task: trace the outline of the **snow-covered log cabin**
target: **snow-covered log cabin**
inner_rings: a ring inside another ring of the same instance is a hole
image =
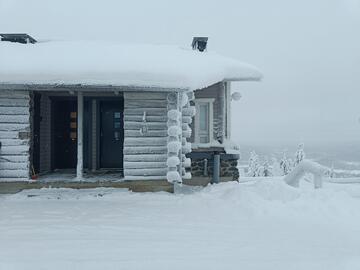
[[[116,182],[141,181],[180,183],[185,181],[189,183],[213,177],[237,179],[237,163],[238,155],[231,141],[231,81],[259,81],[262,74],[253,66],[206,51],[206,39],[194,39],[193,48],[180,48],[172,46],[120,44],[115,42],[75,42],[57,41],[39,42],[25,34],[8,35],[0,33],[0,128],[0,182],[44,183],[49,182]]]

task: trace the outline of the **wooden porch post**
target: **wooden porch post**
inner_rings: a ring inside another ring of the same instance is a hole
[[[83,96],[82,92],[79,91],[77,95],[77,165],[76,176],[79,181],[83,178],[83,111],[84,107]]]

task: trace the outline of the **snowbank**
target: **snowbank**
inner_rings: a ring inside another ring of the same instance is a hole
[[[187,194],[145,193],[141,194],[115,189],[95,189],[87,190],[53,189],[30,190],[14,195],[0,196],[0,269],[130,269],[170,269],[203,269],[211,270],[256,269],[274,269],[281,270],[296,269],[317,270],[360,269],[359,245],[360,241],[360,185],[344,185],[327,183],[323,189],[314,190],[310,183],[304,182],[300,188],[294,188],[284,183],[281,178],[268,178],[267,181],[257,181],[243,184],[229,183],[210,186],[204,189],[189,189]]]
[[[197,51],[171,46],[127,44],[112,42],[58,42],[46,42],[26,45],[6,42],[0,42],[0,84],[70,84],[128,86],[147,87],[200,89],[223,80],[260,80],[263,75],[253,66],[210,52],[201,53]]]

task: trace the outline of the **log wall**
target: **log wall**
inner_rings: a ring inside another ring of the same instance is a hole
[[[30,97],[28,91],[12,91],[0,90],[0,141],[2,145],[0,152],[0,181],[23,181],[29,179],[29,171],[30,127]]]
[[[167,157],[167,93],[159,92],[124,92],[124,128],[125,132],[124,145],[124,175],[126,179],[134,179],[138,180],[151,179],[161,180],[166,179],[167,167],[166,163]]]

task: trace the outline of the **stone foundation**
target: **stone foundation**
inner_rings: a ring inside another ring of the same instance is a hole
[[[198,159],[196,158],[192,158],[191,169],[192,176],[208,176],[212,177],[213,171],[213,159],[208,159],[202,158]],[[226,159],[221,157],[220,172],[220,177],[232,177],[233,180],[238,180],[239,178],[239,172],[237,167],[238,163],[238,159],[230,159],[226,158]],[[207,159],[207,169],[205,172],[205,167],[206,161]]]

